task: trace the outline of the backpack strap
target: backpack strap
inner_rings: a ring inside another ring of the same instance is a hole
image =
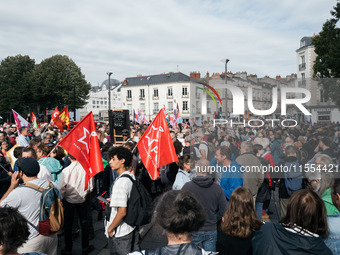
[[[126,174],[119,176],[122,177],[126,177],[129,178],[134,184],[135,181],[130,175]]]
[[[27,187],[35,190],[41,193],[46,189],[43,189],[43,188],[31,183],[23,183],[23,184],[18,187]]]

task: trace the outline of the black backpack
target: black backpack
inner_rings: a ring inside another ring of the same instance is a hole
[[[151,196],[143,185],[139,180],[135,180],[129,175],[125,174],[120,177],[124,177],[128,178],[132,181],[133,185],[131,190],[130,197],[127,203],[127,212],[125,218],[122,220],[126,223],[131,226],[141,226],[150,223],[153,209]]]

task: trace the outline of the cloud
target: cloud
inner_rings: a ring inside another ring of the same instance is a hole
[[[4,1],[0,10],[0,20],[2,27],[0,34],[0,59],[19,54],[27,54],[37,62],[56,54],[64,54],[73,59],[82,70],[88,81],[95,85],[105,80],[107,71],[113,71],[113,77],[120,80],[139,74],[147,75],[173,71],[180,71],[187,74],[191,71],[212,72],[224,72],[224,64],[219,61],[223,58],[229,58],[228,70],[234,71],[246,71],[262,76],[279,74],[284,75],[296,72],[296,50],[299,46],[299,40],[305,36],[311,36],[321,30],[323,24],[330,16],[329,12],[336,3],[334,0],[295,1],[291,0],[281,1],[260,0],[256,1],[234,0],[194,0],[184,1],[176,0],[162,1],[156,0],[134,1],[130,0],[122,1],[79,1],[48,1],[44,0],[30,1],[25,0],[21,1]]]

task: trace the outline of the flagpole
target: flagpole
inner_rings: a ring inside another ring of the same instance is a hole
[[[40,164],[41,166],[49,156],[56,148],[59,144],[60,142],[60,140],[56,146],[55,144],[55,146],[45,158]]]
[[[8,174],[9,172],[9,171],[5,169],[2,165],[3,164],[0,164],[1,168],[7,172]]]
[[[66,136],[61,139],[58,143],[51,151],[43,161],[40,165],[42,165],[47,158],[54,150],[61,142],[63,138],[64,139],[72,134],[76,129],[75,128],[73,129],[66,134]],[[83,124],[82,123],[86,118],[86,117],[92,113],[92,111],[90,111],[77,125]]]
[[[138,142],[133,149],[132,152],[133,154],[135,150],[138,144]]]

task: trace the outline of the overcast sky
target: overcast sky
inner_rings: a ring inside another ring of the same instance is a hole
[[[233,72],[246,71],[250,74],[256,74],[260,77],[267,75],[274,77],[278,74],[282,76],[296,72],[297,68],[296,50],[302,37],[319,33],[324,22],[331,17],[330,11],[336,3],[336,0],[195,0],[134,0],[112,1],[106,0],[95,1],[85,0],[13,0],[0,2],[0,59],[19,54],[28,55],[38,63],[44,59],[57,54],[68,55],[80,67],[86,78],[93,86],[107,79],[107,71],[114,72],[111,77],[121,81],[126,77],[132,77],[139,74],[146,75],[180,71],[188,75],[192,71],[200,71],[204,76],[207,71],[211,73],[224,71],[224,64],[221,59],[229,58],[228,69]]]

